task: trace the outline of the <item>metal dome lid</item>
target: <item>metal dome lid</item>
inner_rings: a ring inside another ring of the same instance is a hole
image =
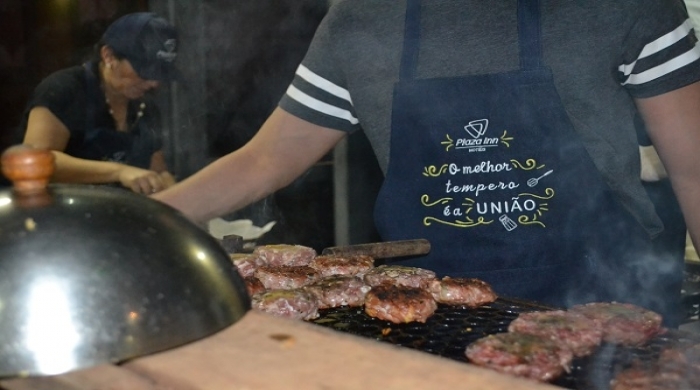
[[[46,185],[53,170],[53,156],[50,152],[16,145],[2,155],[2,171],[14,184],[13,189],[0,191],[0,340],[0,376],[52,375],[107,362],[117,362],[171,348],[205,337],[234,323],[250,309],[250,300],[243,281],[234,268],[227,253],[216,240],[173,208],[144,196],[116,188],[86,185]]]

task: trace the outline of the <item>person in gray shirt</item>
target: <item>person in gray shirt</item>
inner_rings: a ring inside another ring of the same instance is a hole
[[[640,159],[634,123],[635,112],[639,112],[669,174],[694,241],[700,240],[700,165],[694,162],[700,143],[700,48],[681,0],[604,1],[600,0],[528,0],[496,2],[469,0],[413,0],[401,1],[353,0],[336,2],[324,20],[283,99],[255,137],[245,147],[218,160],[176,186],[154,196],[198,222],[237,209],[290,183],[330,150],[350,131],[365,131],[386,177],[375,206],[375,222],[383,240],[428,238],[433,246],[430,254],[400,261],[396,264],[429,268],[441,276],[481,278],[492,284],[498,294],[562,306],[591,301],[612,300],[632,302],[663,313],[671,325],[678,322],[682,263],[652,251],[654,238],[665,229],[640,181]]]

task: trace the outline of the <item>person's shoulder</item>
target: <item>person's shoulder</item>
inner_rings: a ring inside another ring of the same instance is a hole
[[[403,7],[405,2],[400,0],[393,1],[379,0],[337,0],[332,3],[330,9],[340,12],[356,13],[360,14],[369,13],[371,14],[377,11],[389,9],[394,9],[397,7]]]
[[[45,77],[43,81],[64,80],[79,80],[84,79],[84,74],[85,70],[83,66],[73,66],[65,68],[53,72],[46,77]]]
[[[398,0],[393,1],[375,0],[338,0],[332,4],[328,12],[327,17],[333,23],[345,26],[351,26],[358,22],[379,22],[392,15],[403,14],[405,7],[405,2]]]
[[[67,68],[61,69],[50,74],[41,81],[37,87],[37,93],[39,93],[51,91],[55,93],[64,92],[77,92],[77,90],[84,90],[85,86],[85,69],[81,66],[75,66]]]
[[[657,21],[663,22],[664,19],[675,18],[687,18],[687,12],[683,0],[634,0],[636,1],[615,0],[615,8],[620,10],[626,14],[630,19],[637,20],[643,20],[649,23],[653,23]],[[600,3],[606,3],[603,1],[597,1]]]
[[[632,1],[628,0],[570,0],[566,1],[556,0],[542,3],[545,9],[567,9],[574,12],[582,12],[587,16],[596,14],[604,20],[608,20],[610,16],[616,17],[625,16],[629,19],[653,15],[656,11],[681,10],[685,10],[683,0],[636,0]],[[578,15],[574,14],[569,17],[575,17]]]
[[[627,20],[626,24],[632,32],[631,37],[633,36],[650,42],[655,40],[662,36],[674,31],[679,34],[683,31],[677,29],[687,23],[689,19],[685,5],[682,0],[637,0],[633,2],[628,1],[618,0],[616,3],[618,7],[622,8],[622,12]]]
[[[70,120],[61,113],[76,112],[80,112],[83,108],[85,104],[87,95],[85,71],[80,65],[56,71],[43,79],[35,88],[26,108],[28,110],[38,106],[46,107],[61,119],[65,123]]]
[[[346,39],[365,39],[369,36],[380,36],[384,34],[387,27],[398,23],[402,23],[405,18],[405,1],[399,0],[386,1],[382,0],[340,0],[333,3],[327,13],[322,23],[319,34],[327,37],[332,40],[338,39],[342,41]]]
[[[596,34],[608,34],[612,37],[618,37],[628,42],[650,42],[667,33],[674,30],[688,19],[683,0],[571,0],[560,2],[556,0],[552,0],[546,3],[555,15],[566,15],[559,18],[559,23],[567,23],[567,18],[580,24],[585,23],[595,26],[591,30]],[[566,13],[558,12],[566,9]]]

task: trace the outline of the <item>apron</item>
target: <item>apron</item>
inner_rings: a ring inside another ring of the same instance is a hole
[[[92,160],[116,162],[149,170],[152,155],[155,151],[155,135],[142,118],[136,124],[129,132],[116,131],[113,127],[103,127],[96,125],[96,118],[98,111],[98,102],[104,101],[97,77],[93,71],[95,67],[94,63],[85,63],[86,89],[87,94],[86,107],[86,128],[82,145],[75,154],[76,157]],[[133,113],[133,107],[129,106],[129,114]]]
[[[499,295],[533,300],[560,306],[595,300],[619,299],[619,287],[608,287],[613,279],[631,282],[616,273],[629,273],[623,257],[631,247],[645,249],[650,239],[642,227],[622,208],[596,168],[570,122],[555,88],[550,69],[543,65],[540,45],[539,2],[535,0],[518,0],[518,22],[520,69],[512,72],[444,78],[415,79],[420,40],[420,0],[408,0],[400,74],[393,96],[390,160],[386,176],[375,205],[375,223],[383,240],[428,238],[432,248],[430,254],[391,263],[434,270],[440,276],[480,278],[490,283]]]

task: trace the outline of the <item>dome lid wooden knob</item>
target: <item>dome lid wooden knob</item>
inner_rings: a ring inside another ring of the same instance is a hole
[[[44,149],[36,148],[29,145],[16,145],[9,148],[3,152],[1,159],[2,171],[7,178],[12,181],[14,190],[22,194],[30,194],[44,192],[53,173],[55,168],[55,158],[51,151]]]

